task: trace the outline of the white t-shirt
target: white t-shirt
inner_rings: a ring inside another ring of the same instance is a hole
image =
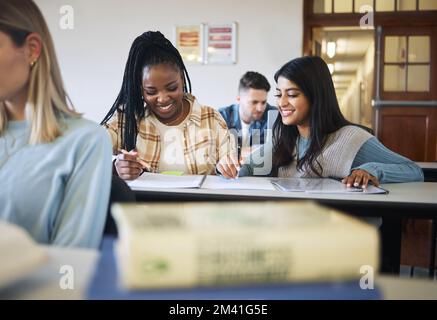
[[[179,125],[173,126],[168,126],[159,121],[155,116],[151,114],[151,118],[156,127],[159,132],[161,139],[161,148],[159,164],[159,172],[168,171],[175,171],[190,172],[185,162],[183,147],[184,143],[183,138],[184,127],[188,120],[188,116]]]
[[[246,124],[244,121],[240,120],[241,121],[242,135],[242,148],[249,147],[250,145],[250,131],[249,133],[250,124]]]

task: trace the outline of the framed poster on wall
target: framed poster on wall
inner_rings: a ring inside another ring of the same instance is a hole
[[[175,26],[175,40],[174,42],[176,47],[179,51],[185,63],[190,64],[202,64],[204,61],[204,32],[205,26],[202,24],[198,25],[188,26]]]
[[[205,37],[205,44],[206,48],[205,57],[205,64],[235,64],[237,61],[237,24],[238,23],[234,22],[229,24],[214,24],[206,26]]]

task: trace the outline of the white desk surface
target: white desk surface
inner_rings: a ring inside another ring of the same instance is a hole
[[[353,201],[362,201],[376,203],[395,203],[408,204],[431,205],[437,205],[437,183],[425,182],[414,182],[410,183],[405,183],[385,184],[381,186],[389,191],[389,194],[358,194],[354,193],[342,194],[319,194],[299,192],[287,192],[276,190],[229,190],[197,189],[158,189],[154,188],[135,190],[141,192],[170,194],[203,195],[211,195],[235,197],[269,198],[288,199],[321,199],[326,200]],[[273,179],[261,177],[258,179]]]
[[[437,162],[417,162],[415,163],[423,169],[436,169],[437,171]]]
[[[95,250],[83,249],[66,249],[54,247],[49,247],[48,252],[51,259],[48,265],[47,265],[28,277],[11,286],[6,289],[0,290],[0,299],[18,299],[22,300],[33,299],[41,300],[52,299],[84,299],[86,287],[89,282],[94,271],[95,265],[99,256],[99,252]],[[387,300],[398,299],[426,299],[437,300],[437,281],[400,278],[390,276],[377,276],[376,283],[382,291],[383,298]],[[59,271],[61,265],[71,265],[74,269],[74,278],[75,286],[74,290],[62,290],[59,285],[61,275]]]

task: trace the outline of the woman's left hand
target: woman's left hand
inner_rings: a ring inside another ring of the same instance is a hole
[[[366,171],[361,169],[357,169],[357,170],[352,171],[350,175],[342,180],[342,184],[343,183],[347,185],[347,187],[353,187],[351,186],[366,188],[370,180],[375,186],[379,186],[379,182],[378,179]]]

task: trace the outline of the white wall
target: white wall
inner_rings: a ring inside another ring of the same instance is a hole
[[[252,70],[263,73],[269,80],[274,89],[273,76],[275,71],[288,60],[300,56],[302,51],[303,17],[302,0],[223,0],[219,1],[203,0],[162,0],[158,1],[146,0],[36,0],[46,19],[53,36],[66,87],[77,109],[93,120],[100,121],[114,101],[121,85],[124,67],[130,46],[135,37],[147,30],[159,30],[173,42],[173,25],[186,25],[203,23],[238,23],[238,39],[237,64],[221,66],[187,66],[193,85],[193,93],[201,103],[217,108],[234,102],[240,77],[245,71]],[[71,5],[74,10],[74,30],[62,30],[59,26],[61,5]],[[274,103],[273,94],[274,90],[270,91],[269,102]]]

